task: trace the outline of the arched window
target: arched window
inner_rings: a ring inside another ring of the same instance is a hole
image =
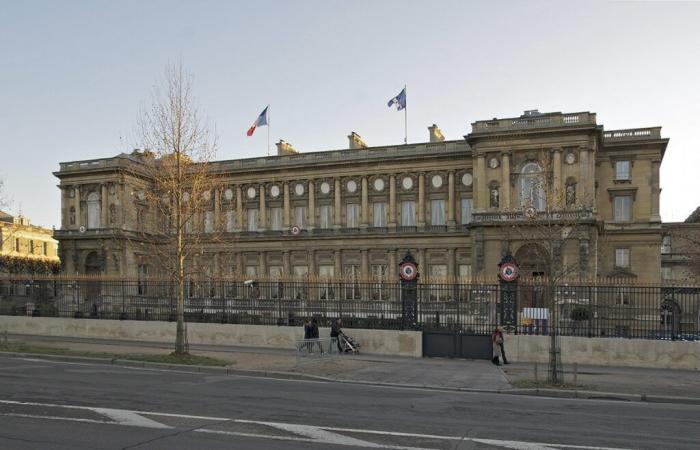
[[[93,229],[100,228],[101,224],[100,223],[101,210],[100,197],[96,192],[91,192],[87,198],[87,213],[88,217],[87,226],[88,229]]]
[[[519,179],[520,195],[520,203],[521,207],[533,207],[537,210],[542,211],[546,208],[546,200],[543,183],[543,173],[541,167],[535,162],[529,162],[523,166]]]

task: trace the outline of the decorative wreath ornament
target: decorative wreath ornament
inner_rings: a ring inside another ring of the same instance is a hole
[[[411,262],[404,262],[400,267],[399,274],[402,280],[407,281],[412,281],[417,277],[418,273],[417,268],[415,264]]]
[[[530,206],[528,207],[526,207],[524,211],[524,214],[527,219],[532,219],[536,218],[537,214],[537,210],[534,207]]]
[[[300,232],[301,231],[299,227],[297,226],[293,226],[291,229],[291,233],[294,235],[298,235]]]
[[[519,271],[518,266],[511,262],[506,263],[502,264],[499,271],[499,275],[502,280],[508,282],[512,282],[519,276]]]

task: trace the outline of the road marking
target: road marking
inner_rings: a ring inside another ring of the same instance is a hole
[[[381,448],[403,450],[431,450],[425,448],[376,443],[338,433],[350,433],[390,437],[405,437],[449,441],[460,441],[477,443],[515,450],[547,450],[560,449],[583,450],[625,450],[617,448],[517,441],[410,433],[352,428],[330,427],[288,423],[179,414],[69,405],[5,400],[0,400],[0,404],[26,406],[35,406],[90,411],[112,420],[108,420],[15,413],[0,413],[0,416],[55,420],[157,429],[172,429],[173,427],[154,420],[148,417],[171,417],[207,421],[262,425],[291,433],[295,436],[284,436],[209,429],[202,427],[192,431],[198,432],[245,437],[308,442],[331,445],[338,445],[368,448]]]

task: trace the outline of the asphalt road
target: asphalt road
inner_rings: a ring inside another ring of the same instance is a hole
[[[0,357],[0,449],[282,449],[303,448],[318,449],[349,448],[508,449],[602,448],[695,449],[700,448],[700,406],[671,404],[637,403],[608,400],[551,399],[500,394],[469,393],[208,374],[155,369],[140,369],[94,364]]]

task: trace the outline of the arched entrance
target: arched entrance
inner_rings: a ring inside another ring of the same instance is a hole
[[[545,296],[545,290],[543,285],[538,283],[538,279],[544,279],[548,274],[549,268],[547,263],[548,259],[548,255],[546,250],[542,245],[535,243],[527,243],[520,247],[515,254],[515,258],[519,267],[521,276],[534,282],[533,284],[525,283],[520,285],[520,293],[519,304],[520,308],[548,308],[549,306]]]
[[[83,314],[87,313],[92,317],[97,317],[99,308],[98,307],[100,293],[100,280],[86,280],[83,285],[82,289],[85,295],[84,299],[86,303],[85,307],[90,309],[87,311],[82,311]],[[97,277],[103,273],[103,258],[96,252],[92,252],[87,255],[85,262],[85,274]]]
[[[85,262],[85,274],[90,275],[101,275],[103,268],[103,262],[101,256],[96,252],[90,252],[87,256]]]

